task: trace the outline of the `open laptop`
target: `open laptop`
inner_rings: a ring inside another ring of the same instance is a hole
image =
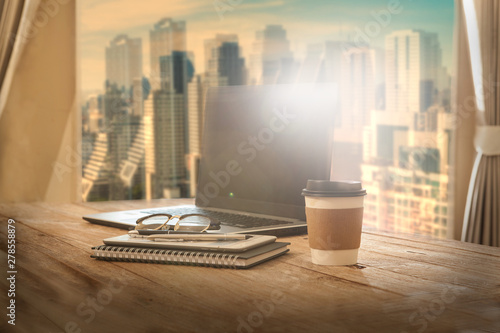
[[[148,214],[159,213],[179,214],[201,213],[216,217],[221,223],[221,229],[214,232],[265,234],[280,236],[306,233],[304,199],[300,193],[308,179],[329,179],[330,171],[332,134],[337,95],[337,87],[333,84],[297,84],[293,85],[215,87],[208,89],[205,110],[205,119],[195,205],[135,210],[87,215],[82,218],[90,222],[129,229],[134,227],[137,219]]]

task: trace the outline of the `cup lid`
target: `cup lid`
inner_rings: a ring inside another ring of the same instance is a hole
[[[339,181],[317,180],[308,180],[306,188],[302,190],[302,196],[325,197],[349,197],[362,196],[366,195],[366,189],[362,188],[361,182],[357,181]]]

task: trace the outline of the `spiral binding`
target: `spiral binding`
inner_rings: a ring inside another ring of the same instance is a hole
[[[156,263],[178,265],[200,266],[222,268],[236,268],[236,262],[239,257],[237,255],[218,253],[183,251],[163,249],[152,249],[128,247],[120,247],[103,245],[92,248],[94,253],[91,257],[99,260],[129,262]]]

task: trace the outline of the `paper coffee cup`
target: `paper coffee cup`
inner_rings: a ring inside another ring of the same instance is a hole
[[[322,265],[352,265],[357,263],[358,250],[360,245],[363,215],[363,203],[366,190],[362,188],[361,183],[356,181],[338,181],[308,180],[307,187],[301,192],[305,198],[308,235],[311,251],[312,263]]]

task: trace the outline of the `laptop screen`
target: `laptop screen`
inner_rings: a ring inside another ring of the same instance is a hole
[[[212,207],[285,217],[305,219],[304,199],[300,192],[305,186],[308,179],[330,179],[331,142],[337,92],[336,85],[301,84],[301,85],[245,86],[214,87],[209,89],[206,101],[201,158],[196,199],[196,205],[202,207]]]

